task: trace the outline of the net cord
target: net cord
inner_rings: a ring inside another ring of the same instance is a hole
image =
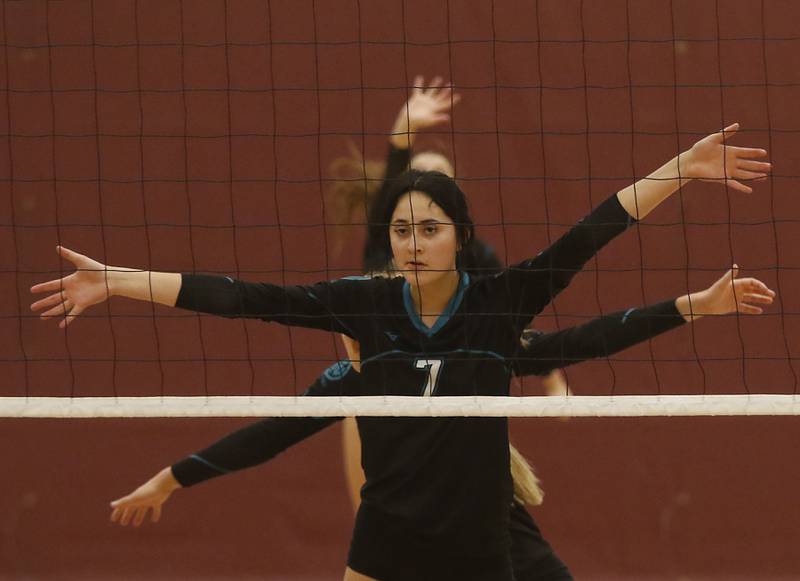
[[[354,396],[332,397],[274,396],[59,397],[0,397],[0,418],[92,418],[243,417],[342,417],[346,416],[427,417],[656,417],[679,416],[775,416],[800,415],[800,395],[744,394],[740,395],[559,396],[540,397],[468,396],[445,396],[429,398],[410,396]]]

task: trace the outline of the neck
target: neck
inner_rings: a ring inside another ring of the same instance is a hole
[[[442,313],[457,290],[461,276],[459,272],[454,270],[449,272],[444,276],[435,281],[422,286],[416,285],[413,280],[409,280],[411,295],[417,312],[425,323],[429,325],[433,324]]]

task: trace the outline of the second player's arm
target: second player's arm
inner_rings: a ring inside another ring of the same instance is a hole
[[[763,306],[773,303],[775,293],[762,282],[753,278],[738,278],[738,266],[733,268],[704,290],[680,296],[676,299],[640,308],[633,308],[598,317],[584,324],[539,336],[524,344],[515,363],[515,370],[518,375],[543,375],[553,370],[599,357],[607,357],[680,326],[685,322],[692,322],[704,316],[724,315],[735,312],[746,314],[761,314]]]
[[[226,436],[204,449],[162,469],[146,482],[127,495],[112,502],[111,521],[126,525],[132,522],[136,527],[142,523],[149,512],[154,523],[160,519],[162,505],[176,489],[201,483],[207,480],[267,462],[283,451],[340,420],[336,418],[297,417],[293,418],[269,418],[253,423]],[[327,369],[303,395],[312,397],[319,396],[359,395],[360,390],[359,375],[348,362],[340,362]]]

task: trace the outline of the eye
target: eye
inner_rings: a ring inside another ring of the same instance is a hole
[[[394,233],[398,236],[402,237],[406,235],[408,232],[408,228],[404,226],[398,226],[394,228]]]
[[[432,235],[436,233],[437,231],[437,225],[433,224],[428,224],[427,226],[426,224],[424,231],[426,235]]]

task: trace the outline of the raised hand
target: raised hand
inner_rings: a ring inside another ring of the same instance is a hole
[[[181,487],[173,475],[170,468],[165,468],[130,494],[110,503],[112,510],[110,520],[126,526],[132,521],[134,526],[139,527],[147,516],[149,510],[151,513],[151,521],[155,523],[160,520],[162,507],[173,491]]]
[[[705,290],[680,297],[676,302],[676,306],[687,321],[706,315],[723,315],[736,312],[754,315],[760,314],[764,311],[761,305],[771,305],[775,299],[776,293],[760,280],[753,278],[738,278],[739,270],[737,264]]]
[[[460,101],[460,95],[453,93],[451,87],[443,86],[442,77],[435,77],[426,88],[423,76],[418,76],[413,80],[414,87],[408,100],[401,108],[396,119],[392,132],[392,143],[399,148],[408,148],[413,141],[414,135],[421,130],[450,121],[450,109]]]
[[[758,180],[766,178],[771,170],[771,163],[755,160],[766,157],[767,153],[764,149],[731,146],[726,143],[739,130],[739,124],[735,123],[727,127],[722,131],[708,136],[698,142],[685,154],[681,156],[680,164],[682,177],[723,183],[736,190],[747,193],[752,192],[752,188],[738,180]]]
[[[60,256],[73,264],[76,270],[71,274],[64,277],[35,285],[31,289],[31,293],[53,293],[45,298],[34,302],[31,306],[32,311],[44,311],[39,315],[44,320],[63,315],[63,319],[58,326],[63,329],[87,308],[104,301],[110,296],[106,266],[88,257],[58,245],[57,251]]]

